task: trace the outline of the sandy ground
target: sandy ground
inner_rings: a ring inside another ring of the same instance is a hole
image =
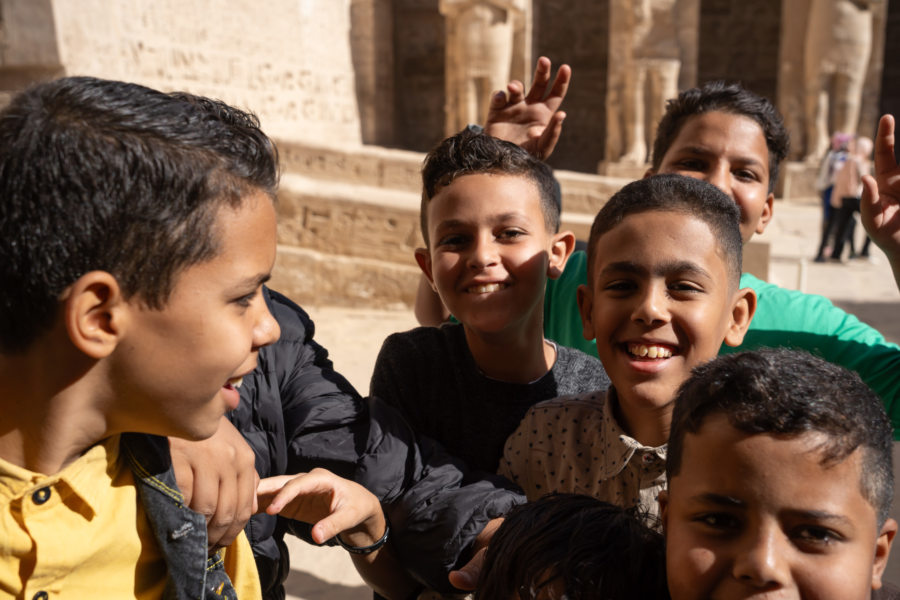
[[[882,331],[888,339],[900,343],[900,297],[884,255],[873,246],[873,261],[851,261],[846,264],[834,263],[817,264],[810,261],[817,250],[820,214],[816,204],[783,204],[776,204],[776,217],[762,238],[772,243],[773,267],[772,280],[782,286],[825,295],[842,307]],[[406,330],[417,325],[410,311],[383,311],[306,306],[317,326],[316,339],[330,351],[336,369],[347,377],[361,393],[366,393],[375,358],[383,340],[389,333]],[[292,571],[287,583],[289,598],[308,600],[351,600],[371,598],[371,593],[356,573],[345,551],[339,548],[317,548],[291,538]],[[889,571],[889,580],[900,584],[900,551],[897,551]],[[895,502],[893,514],[900,516],[900,502]],[[900,461],[900,452],[896,452],[895,465]]]

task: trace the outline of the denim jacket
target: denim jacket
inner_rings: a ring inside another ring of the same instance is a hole
[[[165,599],[223,599],[234,600],[238,597],[225,570],[221,553],[208,558],[207,545],[207,528],[205,518],[184,505],[184,496],[176,486],[167,439],[157,436],[131,433],[122,435],[121,447],[134,474],[138,495],[145,510],[168,569],[168,578],[164,595]]]

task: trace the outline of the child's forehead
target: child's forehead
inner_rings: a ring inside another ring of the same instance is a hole
[[[715,472],[742,471],[749,486],[757,475],[764,481],[779,481],[765,476],[770,473],[779,472],[793,481],[814,480],[818,482],[831,481],[859,491],[863,465],[862,450],[858,448],[843,456],[836,455],[834,445],[838,440],[824,432],[808,431],[787,434],[745,431],[734,426],[725,414],[714,413],[705,417],[696,432],[687,432],[684,438],[680,475],[689,474],[696,468],[701,479],[705,477],[709,481],[723,481]],[[708,457],[698,461],[701,456]]]
[[[704,143],[719,139],[723,139],[740,145],[749,149],[754,149],[760,160],[766,165],[769,160],[769,150],[764,130],[760,123],[748,115],[722,110],[713,110],[687,116],[682,123],[666,154],[674,148],[681,148],[685,146],[692,146],[703,147]]]
[[[655,208],[627,214],[598,239],[598,246],[602,245],[605,238],[619,250],[626,253],[632,250],[651,247],[659,249],[667,246],[675,252],[687,251],[687,248],[678,244],[672,244],[671,239],[683,236],[689,238],[695,251],[698,245],[715,249],[714,253],[718,261],[724,263],[724,257],[717,239],[715,230],[707,221],[692,214],[682,207]],[[603,262],[605,252],[598,252],[598,265]],[[646,235],[629,235],[636,230]],[[694,234],[688,236],[688,230]]]

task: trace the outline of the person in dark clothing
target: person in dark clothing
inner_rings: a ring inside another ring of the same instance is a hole
[[[253,450],[253,463],[260,477],[304,472],[319,467],[361,484],[380,499],[391,527],[389,545],[401,566],[415,578],[414,584],[448,592],[456,591],[448,580],[448,573],[470,559],[474,540],[489,522],[525,500],[514,485],[497,475],[475,472],[446,453],[437,443],[415,432],[398,412],[377,398],[363,398],[343,376],[334,371],[327,350],[314,341],[314,324],[304,310],[279,293],[264,287],[266,301],[282,332],[279,341],[260,352],[257,368],[243,379],[240,389],[241,403],[227,417]],[[290,566],[284,535],[289,533],[311,542],[309,524],[265,514],[255,514],[245,528],[253,548],[265,599],[285,598],[283,583]],[[226,449],[210,446],[209,461],[220,461]],[[194,472],[200,460],[195,453],[190,460]],[[226,502],[217,492],[214,496],[219,502]],[[181,486],[196,489],[190,482]]]

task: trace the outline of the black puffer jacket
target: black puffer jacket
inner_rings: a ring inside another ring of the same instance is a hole
[[[256,467],[260,477],[298,473],[320,467],[363,484],[381,500],[391,525],[391,543],[396,554],[415,577],[434,590],[453,591],[446,579],[449,571],[468,560],[468,547],[489,519],[503,515],[511,506],[525,501],[515,486],[499,476],[468,471],[462,462],[447,455],[437,443],[416,434],[395,410],[375,398],[363,399],[345,379],[333,369],[326,350],[313,341],[314,326],[306,312],[278,292],[264,289],[265,298],[282,331],[278,342],[259,351],[258,367],[240,386],[241,404],[229,417],[256,453]],[[285,598],[282,584],[290,565],[282,535],[289,531],[310,541],[308,525],[262,514],[254,516],[246,527],[257,561],[265,598]]]

